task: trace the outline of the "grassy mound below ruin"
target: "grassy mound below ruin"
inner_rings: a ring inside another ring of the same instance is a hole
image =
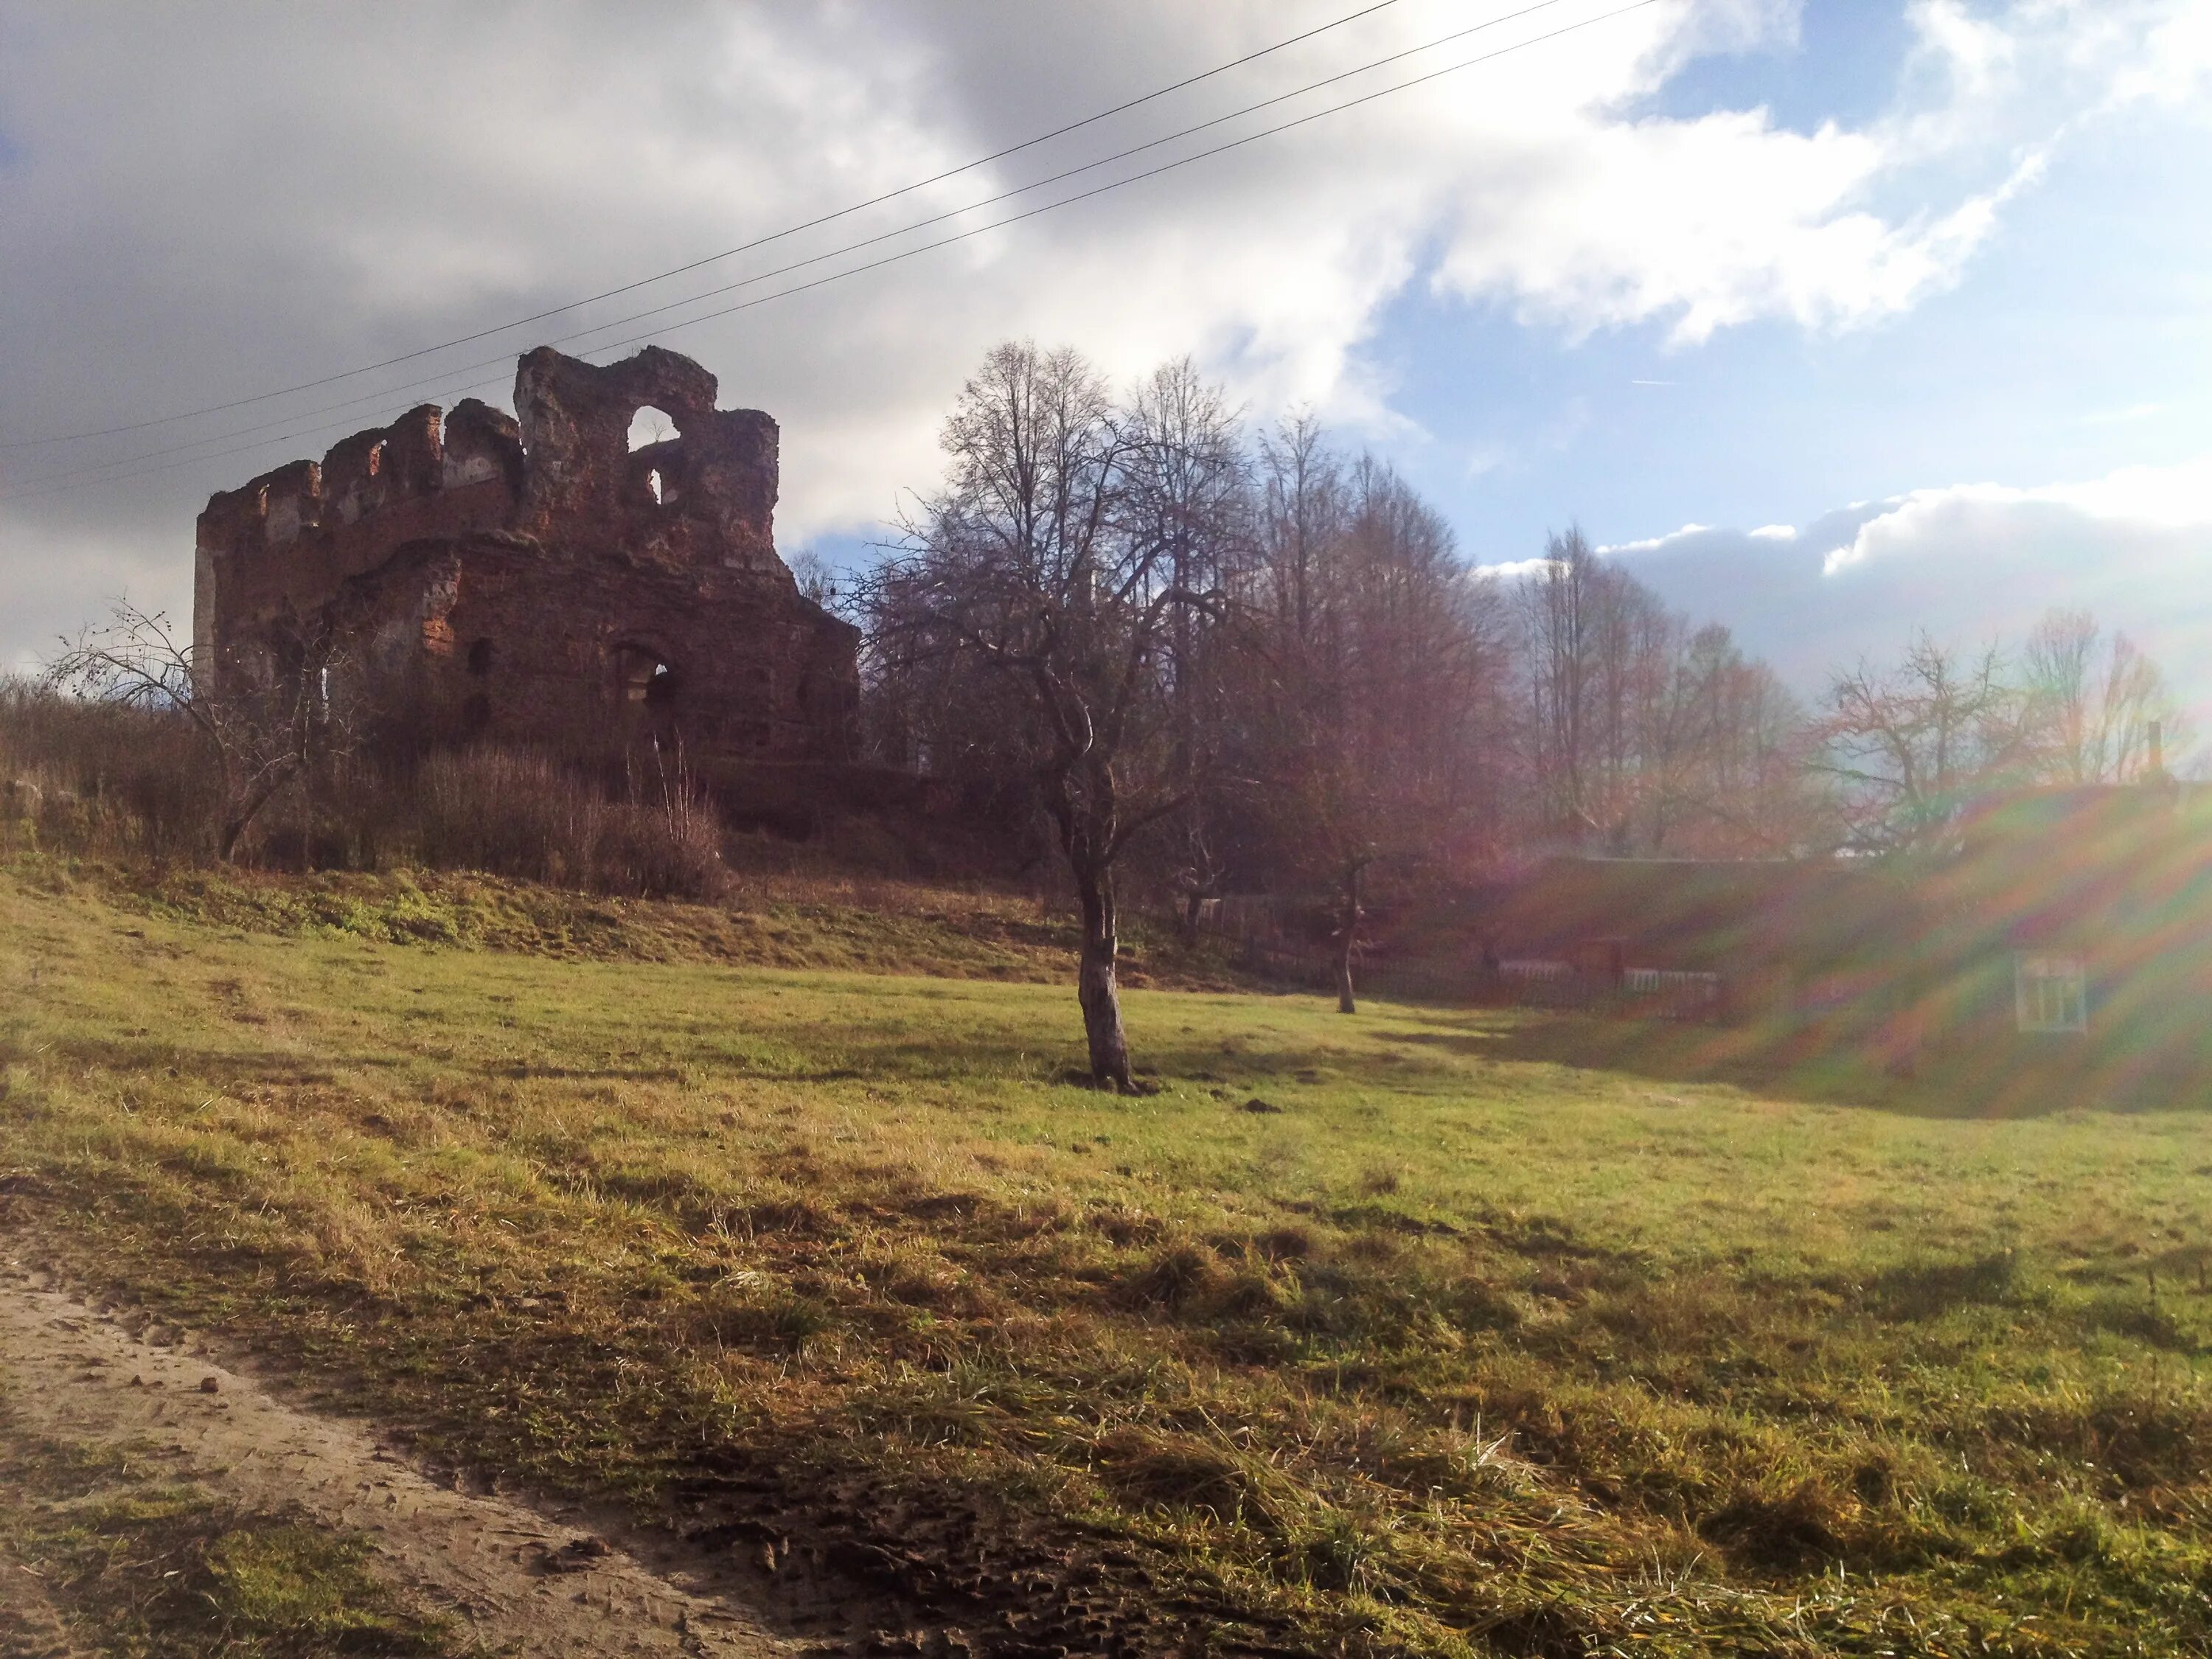
[[[27,890],[88,896],[141,917],[234,935],[423,945],[577,960],[711,963],[1040,982],[1069,980],[1078,933],[1073,915],[1029,896],[983,886],[953,886],[834,874],[751,874],[732,878],[730,893],[717,902],[617,896],[465,871],[281,872],[183,863],[151,864],[18,851],[0,862],[0,871]],[[1125,945],[1125,980],[1185,988],[1231,988],[1240,982],[1218,943],[1188,950],[1167,931],[1138,925]]]

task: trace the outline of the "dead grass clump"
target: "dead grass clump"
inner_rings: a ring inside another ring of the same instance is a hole
[[[1231,1321],[1254,1321],[1279,1317],[1292,1303],[1285,1288],[1265,1273],[1249,1271],[1234,1273],[1210,1296],[1207,1311],[1216,1318]]]
[[[212,856],[221,802],[212,768],[200,739],[181,715],[82,702],[36,680],[0,678],[0,843],[106,857],[194,859]]]
[[[1171,1243],[1155,1252],[1141,1268],[1124,1279],[1120,1286],[1124,1299],[1139,1305],[1182,1310],[1212,1297],[1221,1290],[1228,1276],[1220,1257],[1205,1245],[1187,1242]]]
[[[715,1341],[730,1346],[760,1348],[797,1353],[836,1329],[836,1310],[817,1297],[756,1284],[738,1286],[736,1294],[720,1293],[703,1300],[694,1316]]]
[[[272,867],[380,869],[411,862],[635,896],[716,898],[726,887],[722,825],[702,786],[680,757],[634,763],[614,790],[539,753],[491,748],[432,753],[414,766],[337,757],[301,772],[251,823],[234,851],[236,862]],[[181,715],[84,702],[33,682],[0,680],[0,842],[105,858],[205,862],[215,857],[223,794],[213,754]]]
[[[1272,1530],[1279,1523],[1274,1508],[1268,1504],[1253,1470],[1228,1449],[1186,1436],[1125,1426],[1109,1431],[1092,1443],[1094,1465],[1105,1486],[1118,1498],[1132,1504],[1207,1513],[1225,1524],[1243,1523]]]
[[[1345,1260],[1377,1267],[1386,1267],[1397,1261],[1406,1253],[1403,1241],[1384,1231],[1362,1228],[1352,1233],[1341,1245],[1340,1253]]]
[[[632,768],[625,797],[610,801],[593,782],[542,754],[493,748],[432,754],[416,769],[412,794],[416,846],[426,863],[629,896],[709,898],[720,894],[726,880],[720,854],[721,829],[709,801],[679,763],[644,774]]]
[[[1648,1352],[1668,1353],[1699,1351],[1720,1340],[1741,1335],[1746,1322],[1741,1296],[1717,1278],[1686,1276],[1665,1279],[1596,1298],[1589,1310],[1590,1320],[1622,1340]],[[1560,1282],[1571,1284],[1563,1274]]]
[[[929,1193],[909,1197],[898,1202],[896,1207],[904,1214],[920,1219],[963,1218],[974,1213],[982,1200],[974,1193]]]
[[[1336,1509],[1323,1507],[1301,1527],[1288,1552],[1289,1577],[1315,1589],[1384,1598],[1400,1586],[1398,1577],[1390,1569],[1392,1552],[1389,1525],[1385,1518],[1358,1516]]]
[[[1782,1492],[1759,1488],[1742,1492],[1705,1517],[1697,1530],[1745,1565],[1777,1571],[1796,1571],[1845,1554],[1844,1537],[1857,1509],[1856,1500],[1837,1492],[1817,1477],[1806,1477]]]
[[[2010,1401],[1990,1408],[1972,1425],[1980,1436],[2000,1444],[2079,1462],[2101,1470],[2118,1489],[2132,1492],[2198,1484],[2212,1478],[2212,1412],[2183,1396],[2147,1389],[2099,1394],[2075,1403],[2045,1400]]]
[[[891,1300],[908,1306],[941,1309],[951,1306],[957,1297],[960,1279],[953,1268],[933,1253],[912,1245],[870,1260],[862,1267],[862,1275],[874,1289]]]
[[[722,856],[723,827],[710,799],[678,751],[672,760],[655,749],[649,768],[632,763],[625,798],[610,805],[593,867],[593,885],[599,890],[639,896],[712,899],[726,890],[728,879]]]
[[[1273,1263],[1286,1263],[1304,1261],[1315,1254],[1316,1243],[1312,1234],[1304,1227],[1292,1225],[1272,1230],[1260,1235],[1254,1241],[1254,1247],[1263,1259]]]
[[[1475,1274],[1464,1274],[1449,1283],[1440,1299],[1443,1311],[1454,1324],[1467,1331],[1510,1331],[1520,1326],[1526,1317],[1521,1303],[1506,1289]]]
[[[1115,1245],[1124,1247],[1152,1243],[1160,1237],[1164,1228],[1159,1219],[1139,1210],[1117,1206],[1100,1206],[1091,1210],[1085,1218],[1089,1227]]]
[[[796,1197],[766,1200],[730,1211],[723,1219],[724,1227],[746,1236],[784,1234],[808,1237],[824,1237],[836,1231],[837,1220],[833,1212],[808,1198]]]
[[[592,1168],[587,1176],[603,1197],[631,1202],[662,1212],[689,1232],[703,1231],[726,1207],[726,1195],[688,1171],[664,1167],[619,1165]]]

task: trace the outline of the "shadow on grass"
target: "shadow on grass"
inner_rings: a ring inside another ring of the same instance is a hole
[[[169,1071],[203,1082],[223,1085],[245,1083],[302,1087],[334,1085],[343,1068],[395,1068],[408,1063],[404,1056],[390,1054],[324,1052],[310,1054],[279,1050],[216,1048],[145,1039],[67,1037],[54,1040],[52,1052],[88,1067],[158,1077]]]
[[[2070,1109],[2203,1111],[2212,1109],[2209,1079],[2158,1070],[2087,1048],[2018,1047],[2007,1043],[1955,1050],[1925,1059],[1905,1076],[1887,1070],[1863,1036],[1761,1025],[1711,1025],[1607,1018],[1587,1014],[1482,1011],[1431,1015],[1431,1030],[1392,1030],[1391,1039],[1497,1064],[1545,1064],[1684,1085],[1724,1085],[1766,1097],[1802,1103],[1856,1107],[1928,1119],[2017,1119],[2047,1115]]]

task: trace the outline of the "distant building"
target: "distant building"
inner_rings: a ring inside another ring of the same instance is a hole
[[[1950,850],[1887,858],[1728,862],[1561,857],[1545,860],[1492,890],[1480,920],[1483,956],[1557,990],[1539,969],[1549,964],[1588,993],[1617,992],[1632,1006],[1638,974],[1715,975],[1715,1013],[1820,1036],[1907,1068],[1926,1056],[1987,1067],[1993,1083],[2081,1074],[2135,1087],[2212,1073],[2212,790],[2181,787],[2155,766],[2142,783],[2013,791],[1994,795],[1964,812]]]
[[[1925,872],[1917,886],[1923,931],[1909,988],[1942,1035],[2081,1040],[2098,1051],[2160,1066],[2212,1051],[2205,1015],[2212,993],[2212,797],[2158,775],[2142,784],[2023,791],[1990,799],[1965,816],[1957,852]]]

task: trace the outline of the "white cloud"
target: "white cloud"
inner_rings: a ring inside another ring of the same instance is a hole
[[[1526,559],[1478,565],[1472,568],[1470,574],[1479,580],[1509,581],[1540,572],[1548,562],[1544,556],[1539,556]]]
[[[2200,735],[2212,739],[2212,455],[2167,467],[2125,467],[2094,479],[2023,487],[1978,483],[1917,489],[1893,500],[1839,509],[1805,526],[1744,532],[1695,528],[1606,550],[1679,606],[1729,623],[1802,687],[1816,690],[1832,670],[1866,654],[1891,654],[1918,628],[1965,644],[2001,635],[2016,641],[2051,606],[2084,606],[2145,647],[2170,673]]]
[[[844,5],[636,12],[572,2],[489,20],[468,8],[112,12],[58,9],[0,24],[0,218],[42,231],[0,240],[0,437],[89,427],[247,394],[480,328],[888,189],[1322,19],[1259,0],[1090,10]],[[1365,347],[1388,306],[1419,281],[1570,334],[1656,320],[1685,344],[1760,318],[1832,330],[1889,317],[1955,281],[2065,120],[2131,100],[2179,98],[2204,56],[2203,0],[2027,0],[1988,16],[1947,3],[1915,4],[1916,59],[1893,109],[1861,127],[1793,131],[1757,108],[1677,119],[1650,112],[1649,98],[1696,52],[1786,40],[1796,26],[1790,0],[1667,1],[1121,192],[670,337],[722,375],[726,398],[773,410],[784,425],[784,541],[878,521],[936,471],[936,421],[981,349],[1010,334],[1078,343],[1117,375],[1190,350],[1261,412],[1304,400],[1383,436],[1412,436]],[[444,389],[434,386],[348,415],[297,415],[298,437],[104,490],[0,500],[0,583],[94,599],[83,548],[172,597],[185,579],[190,519],[204,495]],[[1115,122],[647,293],[586,313],[597,321],[988,196],[1109,148],[1467,25],[1447,0],[1405,0],[1390,12]],[[57,469],[284,416],[575,327],[567,317],[392,373],[210,421],[53,453],[0,453],[0,494]],[[1335,89],[1339,98],[1608,11],[1612,0],[1564,0],[1559,9]],[[21,607],[0,605],[0,662],[25,648]]]
[[[1970,538],[1978,546],[1990,540],[1986,529],[2035,514],[2036,508],[2056,507],[2087,525],[2137,533],[2187,531],[2212,533],[2212,458],[2170,467],[2131,466],[2087,482],[2022,489],[1985,483],[1913,491],[1861,526],[1850,542],[1826,554],[1822,574],[1835,578],[1876,559],[1922,556],[1929,542],[1946,535]]]

